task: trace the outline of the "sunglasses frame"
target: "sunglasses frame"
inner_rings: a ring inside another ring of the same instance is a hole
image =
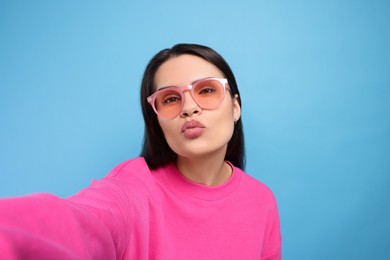
[[[230,87],[226,78],[208,77],[209,78],[205,78],[197,80],[188,85],[183,86],[179,87],[175,86],[169,86],[161,88],[148,97],[147,98],[148,103],[151,105],[155,113],[160,117],[168,119],[173,118],[180,114],[183,108],[185,101],[184,91],[189,91],[191,96],[194,101],[200,108],[208,110],[216,109],[220,104],[223,100],[226,95],[226,90],[231,91]],[[209,109],[203,107],[199,104],[198,103],[194,97],[194,88],[198,85],[205,82],[206,81],[217,81],[222,85],[223,89],[223,97],[220,102],[215,108]],[[173,89],[179,93],[182,100],[180,110],[179,108],[178,113],[173,116],[168,116],[170,117],[163,116],[158,112],[156,107],[155,106],[155,101],[159,93],[161,93],[160,91],[169,90]]]

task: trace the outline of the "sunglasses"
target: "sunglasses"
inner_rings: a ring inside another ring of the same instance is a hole
[[[175,117],[181,113],[185,101],[184,94],[185,91],[189,91],[193,99],[200,108],[210,110],[218,108],[225,96],[227,90],[231,91],[226,78],[204,78],[196,81],[189,85],[178,87],[173,86],[161,88],[146,99],[152,106],[157,115],[163,118],[170,119]]]

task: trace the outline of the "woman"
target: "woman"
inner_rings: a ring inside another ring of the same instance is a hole
[[[67,199],[61,199],[48,194],[41,194],[4,200],[0,204],[0,254],[12,259],[119,259],[281,259],[281,241],[277,206],[272,192],[264,185],[242,171],[244,164],[244,149],[240,99],[235,79],[228,65],[220,55],[208,47],[191,44],[178,44],[172,48],[161,51],[149,63],[143,77],[141,91],[141,102],[145,125],[145,137],[141,157],[127,161],[117,166],[103,179],[92,183],[90,187]]]

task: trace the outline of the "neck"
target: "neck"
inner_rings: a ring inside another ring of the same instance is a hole
[[[224,161],[224,157],[218,156],[220,158],[216,158],[216,156],[212,156],[208,155],[208,156],[193,158],[178,157],[176,163],[177,167],[183,176],[192,181],[198,183],[210,186],[220,185],[226,182],[230,178],[232,171],[231,167]]]

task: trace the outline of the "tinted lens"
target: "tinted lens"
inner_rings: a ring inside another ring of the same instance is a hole
[[[174,117],[180,112],[182,104],[182,98],[179,92],[173,88],[169,88],[169,89],[160,90],[157,95],[155,101],[155,107],[160,116],[165,117]]]
[[[201,109],[213,109],[217,108],[224,99],[225,91],[224,85],[219,80],[215,79],[207,79],[196,82],[192,86],[192,90],[190,86],[176,87],[171,87],[164,89],[158,90],[155,94],[154,103],[153,105],[155,109],[159,116],[167,118],[172,118],[176,116],[180,113],[183,106],[183,99],[182,92],[191,90],[191,96]]]
[[[222,101],[224,97],[224,88],[221,82],[217,80],[212,79],[210,80],[200,81],[193,86],[193,97],[198,105],[202,108],[205,109],[214,109],[218,107]]]

